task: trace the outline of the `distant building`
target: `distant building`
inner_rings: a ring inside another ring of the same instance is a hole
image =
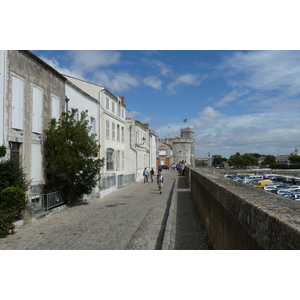
[[[173,154],[172,145],[166,143],[158,139],[157,144],[157,159],[156,166],[166,165],[168,166],[172,164],[173,162]]]
[[[180,137],[176,137],[167,139],[164,140],[165,143],[170,145],[172,146],[173,156],[173,163],[178,164],[178,163],[183,161],[188,165],[195,166],[195,153],[194,146],[195,142],[194,137],[194,131],[192,128],[188,127],[187,128],[181,129],[180,132]]]

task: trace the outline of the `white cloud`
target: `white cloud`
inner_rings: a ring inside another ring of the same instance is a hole
[[[237,85],[241,84],[257,90],[275,90],[282,88],[292,92],[295,90],[299,91],[300,79],[300,58],[299,51],[250,51],[248,52],[236,52],[222,64],[221,68],[224,72],[224,76],[237,76],[232,84]]]
[[[163,62],[156,59],[148,60],[150,59],[144,58],[143,60],[146,64],[158,67],[159,71],[160,69],[160,74],[163,76],[168,76],[172,75],[173,72],[171,67],[168,66],[164,63]]]
[[[237,90],[234,90],[228,94],[224,97],[217,103],[216,102],[216,106],[224,106],[228,104],[228,103],[236,100],[238,95],[238,94]]]
[[[143,114],[142,113],[135,111],[127,110],[126,113],[126,118],[135,119],[137,115],[138,116]]]
[[[95,80],[100,84],[113,91],[117,92],[121,92],[129,90],[133,87],[137,87],[139,84],[138,80],[131,75],[126,72],[114,72],[110,71],[106,72],[102,71],[97,71],[94,75]]]
[[[162,82],[158,77],[154,76],[149,76],[147,77],[143,80],[144,84],[153,88],[157,90],[161,90],[162,86]]]
[[[243,153],[256,152],[263,154],[270,154],[274,155],[281,154],[288,154],[292,152],[295,146],[299,146],[300,134],[300,128],[295,127],[294,121],[298,115],[297,111],[287,114],[283,112],[270,112],[251,114],[247,114],[236,116],[227,116],[217,111],[210,107],[206,107],[203,111],[199,113],[199,119],[192,119],[190,122],[195,131],[197,153],[201,153],[200,156],[206,156],[208,152],[221,155],[225,157],[229,157],[237,152]]]
[[[57,60],[53,59],[49,59],[43,56],[40,58],[52,67],[57,71],[62,74],[67,75],[78,78],[83,79],[84,79],[83,76],[82,72],[78,71],[80,70],[65,68],[60,66],[59,62]]]
[[[179,75],[173,82],[169,84],[167,88],[170,93],[175,94],[178,87],[182,85],[192,85],[197,86],[201,84],[202,80],[203,79],[200,79],[198,75],[194,74],[182,74],[184,75]]]
[[[171,73],[172,75],[172,69],[162,62],[157,60],[153,60],[152,63],[160,68],[161,75],[166,76],[170,75]]]
[[[202,122],[213,123],[219,119],[223,117],[223,115],[219,112],[215,110],[211,107],[207,107],[202,111],[204,112],[199,113],[200,118]]]
[[[113,65],[119,63],[121,55],[120,52],[115,51],[97,50],[81,50],[79,51],[73,51],[71,52],[73,59],[73,66],[77,69],[81,70],[85,72],[93,70],[99,67],[105,67]]]

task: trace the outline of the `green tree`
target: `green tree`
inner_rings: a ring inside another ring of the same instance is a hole
[[[45,159],[46,163],[45,167],[46,181],[45,188],[46,192],[61,191],[65,200],[70,205],[79,199],[85,194],[90,194],[97,183],[101,168],[104,164],[104,159],[98,159],[99,147],[97,143],[96,135],[91,133],[91,128],[88,124],[87,115],[87,111],[81,112],[81,116],[79,120],[75,120],[78,110],[73,108],[71,112],[63,113],[58,121],[52,119],[48,128],[45,132]]]
[[[300,156],[296,155],[290,155],[289,158],[288,158],[292,165],[293,164],[295,165],[300,164]]]
[[[0,157],[4,157],[6,154],[6,149],[5,145],[1,145],[3,146],[0,146]]]
[[[26,175],[23,168],[21,168],[19,162],[14,159],[4,161],[0,162],[0,191],[6,188],[11,187],[18,187],[22,189],[25,193],[27,191],[30,185],[30,181],[26,180]]]
[[[266,155],[266,157],[264,161],[263,160],[262,165],[271,165],[276,164],[276,157],[273,155]]]
[[[215,155],[213,158],[212,164],[214,167],[221,166],[219,167],[223,166],[223,163],[228,161],[227,160],[227,159],[219,155]]]
[[[234,166],[238,168],[241,168],[249,166],[257,165],[258,163],[258,158],[257,158],[251,154],[247,153],[243,155],[239,155],[241,154],[238,152],[234,155],[230,156],[228,162],[230,166]]]

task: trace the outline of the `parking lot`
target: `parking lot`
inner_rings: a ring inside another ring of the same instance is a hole
[[[235,181],[254,186],[252,188],[260,188],[267,192],[273,193],[286,198],[293,201],[300,201],[300,178],[275,175],[270,175],[266,174],[262,175],[248,175],[237,174],[233,175],[223,175],[226,177]]]

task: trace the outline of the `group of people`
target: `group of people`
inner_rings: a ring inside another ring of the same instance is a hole
[[[178,176],[183,175],[184,175],[185,168],[186,164],[184,161],[179,162],[176,166],[176,169],[178,173]]]
[[[158,169],[158,173],[156,177],[156,181],[158,186],[159,192],[161,194],[162,194],[162,190],[164,179],[161,170]],[[148,182],[149,172],[147,168],[145,168],[143,172],[144,179],[144,183]],[[154,175],[155,173],[153,167],[150,172],[150,176],[152,184],[154,181]]]

